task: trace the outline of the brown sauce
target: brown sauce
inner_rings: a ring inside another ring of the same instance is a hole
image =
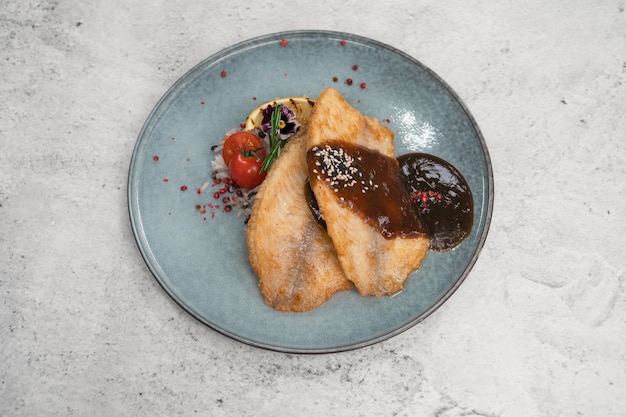
[[[334,142],[311,148],[306,155],[311,181],[323,182],[335,192],[340,202],[355,211],[369,224],[380,231],[385,238],[393,238],[397,236],[407,238],[422,236],[427,232],[414,208],[413,204],[400,176],[398,162],[395,158],[388,157],[376,151],[344,142]]]
[[[473,198],[470,188],[462,174],[453,166],[441,158],[422,153],[413,153],[400,156],[398,160],[403,181],[417,211],[429,232],[430,238],[430,249],[437,251],[445,251],[455,247],[468,236],[473,226]]]
[[[305,194],[309,209],[311,213],[317,222],[322,228],[326,229],[326,223],[322,215],[317,201],[314,193],[311,187],[310,181],[307,177],[305,184]]]

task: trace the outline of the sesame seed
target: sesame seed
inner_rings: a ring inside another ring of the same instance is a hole
[[[362,172],[362,165],[363,158],[359,151],[353,154],[353,151],[344,149],[340,144],[324,144],[312,148],[310,152],[315,156],[313,173],[319,181],[323,181],[328,184],[334,192],[345,190],[355,187],[363,194],[377,190],[378,186],[375,182],[375,172]]]

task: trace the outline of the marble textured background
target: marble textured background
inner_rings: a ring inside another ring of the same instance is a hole
[[[567,416],[621,416],[626,408],[626,309],[624,248],[626,244],[626,3],[622,0],[522,1],[518,2],[413,0],[320,2],[148,0],[129,1],[1,0],[0,5],[0,339],[0,416],[164,415],[259,416],[292,415],[488,417]],[[316,356],[281,354],[243,345],[202,326],[174,303],[152,277],[136,247],[129,224],[126,195],[127,172],[135,140],[149,112],[166,89],[196,63],[227,46],[258,35],[292,29],[326,29],[356,33],[388,43],[422,61],[447,81],[467,104],[482,129],[492,157],[496,188],[494,217],[488,241],[472,273],[452,298],[425,322],[388,341],[356,351]]]

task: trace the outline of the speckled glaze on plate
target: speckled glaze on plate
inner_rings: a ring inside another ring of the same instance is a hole
[[[295,353],[328,353],[363,347],[396,335],[422,321],[447,300],[463,281],[474,264],[486,238],[493,206],[493,176],[487,148],[476,123],[456,94],[436,75],[412,57],[387,45],[352,34],[322,31],[294,31],[268,35],[242,42],[217,53],[194,67],[169,89],[150,114],[138,138],[130,165],[128,191],[131,224],[140,250],[149,268],[167,293],[190,314],[215,330],[244,343],[272,350]],[[250,111],[265,101],[280,97],[304,95],[315,98],[324,88],[336,87],[351,104],[368,116],[376,117],[394,131],[397,155],[413,151],[430,153],[449,161],[463,173],[473,192],[475,204],[474,226],[471,235],[454,251],[428,254],[421,268],[410,276],[403,291],[392,298],[361,297],[355,290],[340,293],[317,309],[304,313],[286,313],[275,311],[264,303],[248,261],[244,224],[241,218],[208,205],[221,203],[213,197],[213,187],[200,194],[195,191],[211,177],[211,146],[218,143],[227,131],[238,127]],[[196,206],[206,207],[204,214]]]

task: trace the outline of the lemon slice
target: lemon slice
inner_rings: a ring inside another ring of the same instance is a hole
[[[279,98],[264,103],[251,112],[247,118],[245,124],[245,130],[261,129],[263,117],[262,110],[266,108],[269,105],[276,106],[280,104],[284,105],[294,111],[296,120],[302,125],[307,125],[316,100],[303,96],[294,97]]]

